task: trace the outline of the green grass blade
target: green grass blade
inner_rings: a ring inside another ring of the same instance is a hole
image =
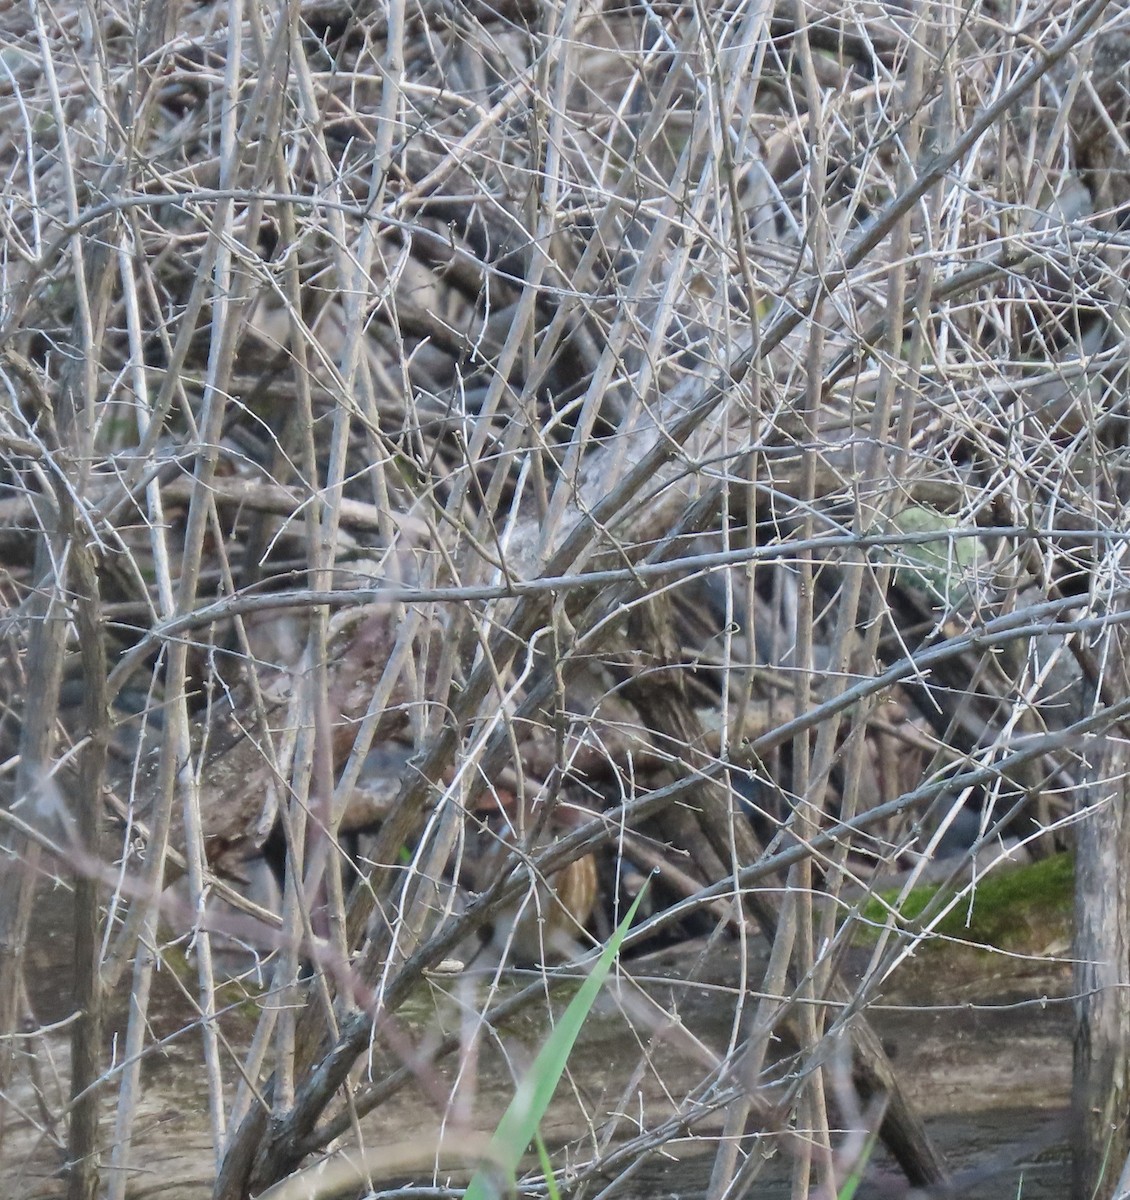
[[[553,1167],[548,1150],[539,1131],[535,1136],[535,1144],[540,1165],[545,1178],[547,1193],[550,1200],[560,1200],[560,1194],[555,1181]]]
[[[838,1194],[837,1200],[853,1200],[875,1149],[878,1138],[878,1127],[870,1131],[859,1157],[844,1182]]]
[[[523,1154],[534,1138],[560,1080],[576,1040],[619,951],[644,894],[642,889],[622,921],[607,943],[598,961],[548,1037],[498,1125],[487,1151],[490,1173],[502,1172],[507,1179],[513,1179]],[[487,1171],[479,1170],[473,1177],[465,1195],[466,1200],[491,1200],[494,1194]]]

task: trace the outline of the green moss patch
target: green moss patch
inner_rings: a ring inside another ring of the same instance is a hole
[[[1027,953],[1043,953],[1049,945],[1070,938],[1073,904],[1073,859],[1067,852],[1028,865],[987,876],[931,929],[936,940],[951,938],[985,947]],[[930,885],[913,889],[900,906],[896,922],[900,929],[916,931],[951,897],[957,894],[957,889]],[[900,896],[899,889],[880,892],[860,909],[858,943],[873,943]]]

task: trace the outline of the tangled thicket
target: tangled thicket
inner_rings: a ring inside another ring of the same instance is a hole
[[[413,1078],[396,1013],[427,971],[485,940],[502,964],[584,959],[643,873],[658,871],[637,948],[716,930],[780,935],[760,1003],[740,997],[741,1049],[701,1045],[634,1133],[593,1111],[594,1138],[568,1160],[579,1189],[688,1129],[725,1130],[712,1194],[753,1178],[762,1137],[789,1140],[787,1113],[812,1130],[817,1157],[796,1153],[796,1170],[838,1185],[824,1089],[831,1039],[853,1034],[855,1090],[892,1097],[881,1132],[913,1179],[931,1181],[941,1168],[865,1022],[866,1000],[918,937],[890,926],[843,1018],[805,1002],[850,997],[837,972],[861,881],[928,864],[952,827],[975,816],[973,840],[1049,845],[1081,790],[1118,775],[1085,748],[1124,722],[1126,315],[1130,23],[1119,5],[1052,2],[1029,20],[1003,5],[689,4],[311,2],[54,6],[0,2],[0,455],[6,816],[0,889],[0,1036],[29,1015],[20,972],[37,890],[55,872],[74,882],[78,960],[70,1078],[50,1095],[10,1039],[0,1063],[0,1096],[45,1131],[29,1161],[69,1161],[72,1195],[102,1179],[119,1198],[139,1157],[154,962],[188,940],[218,1198],[255,1194],[344,1138],[359,1140]],[[224,1034],[214,936],[264,959],[259,1032],[237,1052]],[[240,889],[262,855],[286,867],[277,907],[254,905]],[[540,999],[567,971],[504,1001],[488,989],[473,1002],[488,1020]],[[765,1062],[775,1030],[794,1047],[786,1069]],[[428,1043],[436,1063],[467,1047],[466,1034]],[[626,1006],[642,1038],[660,1019]],[[105,1025],[122,1023],[111,1072]],[[388,1061],[366,1060],[374,1030]]]

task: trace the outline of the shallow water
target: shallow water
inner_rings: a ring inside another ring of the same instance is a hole
[[[944,1151],[953,1171],[952,1191],[943,1194],[975,1200],[1060,1200],[1070,1192],[1070,1164],[1062,1113],[1037,1109],[995,1109],[965,1117],[946,1116],[926,1120],[930,1135]],[[672,1161],[648,1163],[618,1195],[628,1200],[698,1200],[705,1197],[714,1154],[698,1154]],[[909,1192],[904,1178],[890,1159],[879,1150],[856,1195],[858,1200],[892,1200],[929,1195],[923,1192]],[[755,1179],[749,1194],[765,1200],[784,1200],[791,1195],[789,1162],[782,1154],[768,1161]]]

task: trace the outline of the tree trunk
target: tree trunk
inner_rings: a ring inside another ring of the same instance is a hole
[[[1116,1185],[1130,1152],[1130,893],[1126,871],[1130,860],[1130,815],[1127,774],[1130,769],[1130,747],[1112,735],[1097,745],[1088,766],[1089,786],[1083,795],[1094,808],[1076,827],[1075,942],[1077,1013],[1073,1090],[1074,1200],[1107,1200],[1116,1194]]]

